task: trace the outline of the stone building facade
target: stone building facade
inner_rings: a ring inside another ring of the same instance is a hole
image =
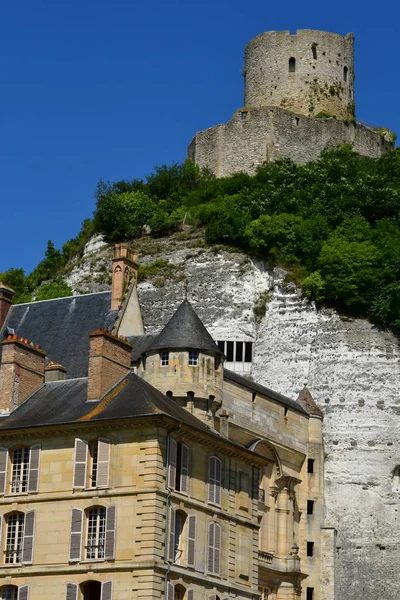
[[[324,456],[322,440],[322,414],[305,388],[296,402],[224,368],[225,356],[186,299],[157,335],[142,335],[140,318],[127,317],[128,338],[119,337],[118,331],[137,294],[134,278],[116,310],[110,310],[113,292],[59,299],[11,307],[1,328],[0,401],[0,504],[2,557],[0,567],[0,599],[37,600],[55,595],[68,600],[122,600],[148,598],[171,600],[248,600],[261,597],[265,600],[333,600],[333,559],[335,531],[324,526]],[[120,246],[116,250],[124,268]]]
[[[253,174],[258,166],[285,156],[300,164],[317,159],[322,150],[344,144],[351,144],[356,152],[366,156],[377,157],[394,145],[389,132],[358,123],[355,119],[354,86],[354,34],[341,35],[315,30],[299,30],[292,36],[289,31],[272,31],[261,34],[249,42],[245,51],[244,79],[245,83],[244,106],[238,109],[227,124],[221,124],[202,131],[196,134],[189,146],[188,157],[202,167],[209,167],[217,177],[227,176],[235,172],[243,171]]]

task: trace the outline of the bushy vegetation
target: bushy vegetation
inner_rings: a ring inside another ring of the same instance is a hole
[[[145,232],[154,236],[164,235],[179,229],[185,224],[204,227],[206,241],[211,244],[234,246],[266,260],[271,267],[280,266],[288,270],[292,279],[302,286],[304,294],[318,303],[334,307],[343,312],[370,318],[374,323],[400,331],[400,151],[394,150],[378,159],[359,157],[349,146],[324,152],[317,161],[302,166],[285,159],[260,167],[254,177],[241,172],[230,177],[217,179],[207,170],[202,171],[191,162],[158,167],[144,180],[99,183],[95,194],[97,201],[93,221],[86,220],[78,237],[66,243],[59,252],[50,241],[44,259],[27,278],[21,269],[11,269],[0,277],[17,291],[19,302],[30,298],[32,291],[48,280],[62,275],[71,256],[82,251],[85,243],[93,233],[102,233],[108,242],[131,241]],[[165,265],[155,263],[142,269],[141,278],[155,275],[164,276]],[[59,295],[61,291],[59,279],[54,288]]]

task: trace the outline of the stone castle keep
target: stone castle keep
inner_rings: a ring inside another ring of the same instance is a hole
[[[351,143],[356,152],[369,157],[379,157],[383,152],[392,147],[390,133],[356,122],[354,96],[354,34],[341,35],[315,30],[299,30],[293,35],[288,31],[270,31],[261,34],[249,42],[245,50],[244,78],[245,82],[244,107],[238,109],[227,124],[221,124],[197,133],[189,146],[188,157],[202,167],[209,167],[217,177],[228,176],[234,172],[243,171],[253,174],[259,165],[287,156],[299,164],[316,159],[323,149]]]

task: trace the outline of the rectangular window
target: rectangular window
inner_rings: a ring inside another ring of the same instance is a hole
[[[226,351],[227,359],[228,362],[233,362],[234,360],[234,342],[232,341],[228,341],[227,343],[227,347]]]
[[[194,350],[193,350],[189,352],[189,366],[198,366],[198,351]]]
[[[21,563],[24,528],[24,514],[20,513],[14,513],[7,518],[7,532],[6,541],[5,562],[7,564],[12,564]]]
[[[242,362],[243,358],[243,342],[236,342],[236,361],[238,362]]]
[[[310,459],[312,458],[308,459],[307,468],[307,472],[310,473],[314,473],[314,459]]]
[[[314,511],[314,501],[312,500],[308,500],[307,503],[307,513],[308,515],[312,515]]]
[[[104,559],[106,519],[106,509],[103,507],[98,507],[89,511],[88,516],[87,550],[86,555],[86,559]]]
[[[98,459],[98,441],[96,441],[91,444],[90,448],[91,464],[90,487],[97,487],[97,481]]]
[[[314,542],[307,542],[307,556],[312,557],[314,553]]]
[[[245,362],[252,362],[252,349],[253,343],[251,342],[245,342]]]
[[[163,351],[161,354],[161,367],[165,367],[169,365],[169,352],[167,351]]]
[[[217,344],[221,351],[225,354],[225,342],[220,340],[221,341],[217,341]]]
[[[15,449],[12,454],[12,474],[11,487],[10,489],[11,493],[20,493],[27,492],[28,488],[29,459],[29,448],[27,447]]]
[[[306,589],[306,600],[314,600],[314,588],[308,587]]]

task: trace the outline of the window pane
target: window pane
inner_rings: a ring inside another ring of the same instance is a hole
[[[96,441],[92,443],[91,448],[91,455],[92,461],[91,476],[90,487],[96,487],[97,485],[97,480],[98,458],[98,441]]]
[[[234,342],[232,341],[228,341],[227,344],[227,361],[229,362],[233,362],[234,359],[233,354],[234,346]]]
[[[245,342],[245,362],[252,362],[252,342]]]
[[[18,448],[14,450],[12,457],[12,470],[11,489],[11,493],[21,493],[27,491],[28,480],[29,460],[29,448]]]
[[[87,550],[86,557],[88,559],[104,559],[105,528],[106,522],[106,509],[103,507],[98,507],[90,510],[88,514]]]
[[[236,342],[236,361],[238,362],[242,362],[243,358],[243,342]]]
[[[6,540],[5,563],[10,564],[21,563],[21,556],[23,539],[24,521],[24,515],[20,513],[16,513],[9,516],[7,520],[7,536]]]

